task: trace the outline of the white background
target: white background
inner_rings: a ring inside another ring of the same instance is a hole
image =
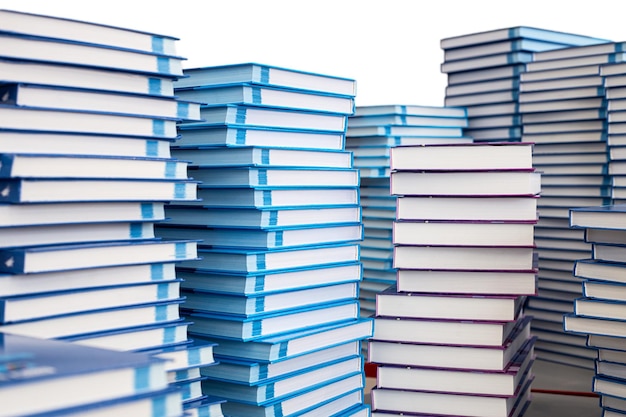
[[[184,68],[253,62],[356,79],[358,88],[356,105],[392,104],[443,105],[447,77],[439,71],[444,56],[439,43],[443,38],[515,26],[528,26],[573,33],[616,41],[626,41],[625,0],[517,0],[430,0],[155,0],[0,0],[0,8],[32,12],[89,21],[177,37],[178,54],[186,58]]]

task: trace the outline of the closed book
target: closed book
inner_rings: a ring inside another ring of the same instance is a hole
[[[605,336],[614,336],[618,337],[623,336],[626,326],[626,321],[617,319],[594,317],[584,317],[572,313],[563,314],[563,327],[566,332]]]
[[[569,223],[570,227],[593,228],[623,229],[626,225],[626,211],[622,205],[606,205],[604,206],[594,207],[574,208],[570,209]]]
[[[171,372],[208,366],[216,363],[213,353],[215,343],[199,339],[192,339],[191,343],[187,343],[180,345],[151,350],[143,350],[143,353],[149,354],[166,361],[165,366],[166,371]]]
[[[575,261],[574,266],[573,273],[575,277],[608,281],[620,283],[626,282],[623,273],[624,264],[616,262],[603,262],[602,260],[586,259],[580,259]]]
[[[350,127],[372,126],[385,125],[393,125],[447,127],[468,127],[467,119],[465,116],[457,117],[440,117],[417,114],[413,115],[397,113],[380,113],[378,114],[358,115],[350,117],[348,123]]]
[[[223,415],[222,410],[222,406],[225,400],[215,397],[206,395],[206,397],[198,400],[189,402],[185,402],[183,405],[186,415],[193,417],[219,417]]]
[[[459,107],[428,106],[418,105],[414,105],[367,105],[357,106],[354,116],[361,116],[385,114],[391,114],[411,116],[445,117],[458,118],[464,118],[467,116],[465,108]]]
[[[433,135],[429,136],[403,135],[377,134],[376,135],[356,136],[352,136],[346,137],[346,148],[355,149],[355,156],[359,153],[364,151],[364,147],[385,147],[387,148],[395,146],[413,146],[427,144],[436,144],[453,142],[456,143],[472,143],[474,139],[466,135],[459,137],[445,137]],[[355,148],[358,147],[358,152]]]
[[[574,302],[574,313],[578,316],[598,318],[604,318],[614,320],[626,320],[626,314],[624,314],[624,309],[626,305],[624,301],[609,300],[603,299],[596,299],[583,297],[581,298],[577,298]]]
[[[420,126],[397,125],[371,126],[351,127],[349,124],[346,133],[346,137],[359,136],[380,136],[384,135],[391,136],[413,136],[436,137],[448,138],[455,137],[463,137],[463,128],[459,127]]]

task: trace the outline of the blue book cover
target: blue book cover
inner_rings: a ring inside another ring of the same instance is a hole
[[[249,83],[257,85],[282,87],[309,90],[334,94],[356,96],[356,81],[349,78],[294,69],[258,63],[239,63],[227,65],[184,69],[184,73],[187,77],[176,81],[176,88],[216,85],[232,83]]]
[[[24,415],[104,401],[167,388],[167,383],[163,360],[157,359],[145,354],[112,351],[59,341],[27,337],[1,332],[0,337],[0,373],[3,377],[0,385],[14,393],[3,401],[3,410],[12,415]],[[33,390],[36,390],[37,401],[21,401],[26,396],[30,396]],[[88,396],[76,395],[76,390],[80,388],[81,392],[89,392]]]
[[[377,114],[357,116],[352,116],[348,118],[348,127],[359,127],[393,125],[416,126],[459,127],[467,127],[467,117],[440,117],[397,114],[392,113],[390,114]]]

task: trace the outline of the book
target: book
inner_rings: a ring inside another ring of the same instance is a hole
[[[41,203],[64,202],[86,202],[109,201],[113,202],[152,201],[184,201],[196,199],[197,181],[189,180],[166,180],[118,179],[97,178],[93,179],[81,178],[12,178],[0,180],[0,202],[11,203]]]
[[[390,389],[402,389],[414,391],[429,391],[465,394],[503,396],[512,396],[516,394],[516,390],[526,373],[532,372],[531,368],[534,362],[533,339],[531,339],[520,349],[516,355],[503,371],[456,370],[441,368],[406,367],[384,364],[377,368],[377,388]]]
[[[510,294],[533,295],[537,292],[537,272],[532,270],[524,272],[498,271],[457,271],[435,270],[419,270],[399,269],[397,273],[397,289],[402,292],[468,294],[484,295],[489,294]]]
[[[559,100],[552,99],[545,101],[530,101],[520,102],[519,106],[519,110],[522,114],[522,120],[525,125],[527,120],[537,120],[538,124],[540,120],[555,116],[556,115],[548,112],[560,112],[586,110],[599,111],[603,106],[603,97],[597,97],[599,94],[594,94],[588,98],[578,98],[574,99],[570,98]]]
[[[48,133],[89,133],[114,136],[124,136],[146,138],[175,140],[177,136],[176,124],[177,118],[160,118],[144,116],[89,112],[82,110],[74,110],[22,107],[18,107],[6,104],[0,104],[0,116],[3,121],[3,129]]]
[[[537,220],[537,198],[519,197],[460,197],[432,196],[425,197],[401,196],[396,199],[396,220],[463,221],[525,221],[532,222]]]
[[[42,84],[51,85],[62,87],[70,87],[152,95],[172,98],[174,94],[174,78],[158,76],[107,69],[102,69],[77,65],[31,60],[21,58],[17,60],[0,58],[0,70],[3,74],[3,82]]]
[[[362,240],[363,232],[361,224],[318,225],[299,227],[280,227],[260,229],[240,229],[187,226],[172,226],[165,224],[157,226],[156,232],[160,237],[168,239],[183,239],[202,240],[199,244],[202,247],[220,248],[239,248],[247,250],[254,250],[303,247],[315,245],[326,245],[351,242]]]
[[[397,195],[460,196],[530,196],[539,194],[541,176],[539,172],[504,171],[500,172],[427,172],[423,173],[406,171],[395,171],[391,173],[390,193]]]
[[[356,127],[347,126],[346,137],[377,136],[412,136],[435,137],[447,138],[463,136],[463,128],[459,127],[420,126],[406,125],[363,126]]]
[[[301,149],[336,150],[343,150],[345,137],[343,133],[337,132],[285,129],[242,125],[238,126],[228,125],[221,125],[204,126],[184,124],[179,124],[181,137],[176,143],[176,148],[196,148],[200,146],[227,146],[231,147],[242,146],[256,146]]]
[[[530,113],[522,115],[522,120],[524,124],[547,123],[569,120],[602,119],[606,117],[605,111],[600,109],[583,109],[581,110],[567,110],[543,113]]]
[[[206,397],[198,400],[183,403],[185,413],[191,417],[223,417],[222,406],[226,401],[215,397],[206,395]]]
[[[291,358],[269,363],[265,363],[242,361],[224,357],[220,357],[219,365],[202,369],[202,374],[214,381],[223,381],[248,385],[262,385],[317,368],[331,364],[342,358],[354,357],[361,354],[359,340],[318,350]]]
[[[450,127],[467,127],[467,117],[444,117],[404,114],[388,113],[390,114],[381,113],[379,114],[374,114],[351,116],[348,123],[350,127],[360,127],[384,125],[404,125]]]
[[[229,295],[221,293],[212,293],[198,290],[190,291],[185,290],[180,293],[185,299],[184,310],[191,312],[202,312],[220,314],[225,314],[250,318],[261,315],[266,315],[271,313],[284,312],[295,309],[326,303],[335,303],[357,298],[358,294],[358,287],[356,282],[316,287],[255,296]]]
[[[624,388],[623,380],[597,375],[593,378],[592,387],[592,391],[607,396],[619,397],[624,398],[626,395]]]
[[[77,345],[66,342],[17,335],[2,331],[1,347],[3,362],[3,379],[0,390],[3,394],[3,410],[8,415],[30,415],[81,406],[86,406],[146,393],[157,393],[167,388],[167,384],[163,361],[144,354],[114,351]],[[22,401],[24,397],[35,396],[39,399],[36,401]],[[76,395],[76,390],[80,390],[81,395]]]
[[[572,89],[584,87],[591,87],[593,86],[600,87],[604,86],[604,81],[602,77],[598,75],[590,75],[578,77],[565,78],[561,79],[543,80],[524,82],[520,84],[520,92],[529,92],[550,91],[564,89]]]
[[[345,132],[347,124],[347,117],[341,114],[307,111],[296,109],[283,109],[268,107],[257,107],[252,105],[226,104],[227,105],[203,106],[200,111],[202,122],[186,122],[182,124],[191,127],[206,127],[226,125],[236,127],[244,126],[269,127],[288,130],[337,132],[341,133]],[[186,131],[181,131],[183,137]]]
[[[517,321],[503,321],[499,322],[493,321],[466,321],[444,320],[434,320],[387,317],[376,317],[374,329],[373,339],[383,341],[393,341],[409,343],[441,344],[483,346],[502,346],[516,326]]]
[[[101,24],[49,15],[30,13],[20,11],[0,9],[1,31],[9,33],[74,41],[141,51],[154,54],[171,55],[176,55],[176,49],[178,38],[166,35]]]
[[[173,263],[153,263],[91,269],[83,269],[35,274],[0,274],[0,298],[23,295],[76,290],[107,287],[119,285],[164,282],[176,280],[175,268]]]
[[[523,63],[528,63],[532,61],[533,54],[529,52],[515,51],[514,52],[504,53],[478,57],[468,58],[456,61],[444,61],[440,66],[440,71],[443,73],[448,73],[461,72],[485,68],[502,66],[507,65]]]
[[[357,106],[353,117],[372,115],[389,114],[412,116],[447,117],[458,118],[464,118],[467,116],[466,109],[459,107],[427,106],[419,105],[405,105],[384,104],[380,105],[367,105]]]
[[[594,244],[592,247],[592,258],[599,260],[613,262],[624,262],[624,255],[626,255],[626,245],[604,244]]]
[[[212,338],[216,337],[246,341],[254,340],[268,336],[274,336],[302,329],[304,323],[311,328],[338,323],[344,321],[353,320],[358,317],[358,302],[353,300],[336,303],[329,303],[300,309],[296,308],[279,314],[277,313],[247,318],[216,314],[202,313],[192,313],[185,316],[194,323],[189,328],[189,334],[194,337],[207,338]]]
[[[449,245],[470,246],[532,246],[534,242],[534,222],[520,223],[461,221],[453,221],[449,222],[427,220],[423,221],[394,221],[393,226],[393,240],[396,245],[418,245],[441,246]]]
[[[184,280],[181,284],[181,288],[188,290],[196,290],[222,294],[243,295],[249,296],[322,286],[348,282],[355,282],[361,280],[361,264],[352,262],[345,264],[316,266],[312,268],[301,268],[288,271],[253,274],[239,273],[213,273],[179,268],[176,275]]]
[[[626,231],[623,229],[618,229],[584,228],[584,241],[589,243],[598,244],[626,244]]]
[[[624,46],[624,42],[608,42],[595,45],[582,46],[576,47],[564,48],[559,50],[545,51],[539,52],[535,54],[535,61],[541,61],[561,59],[603,54],[610,53],[621,52]]]
[[[354,95],[340,95],[302,90],[273,87],[242,83],[235,84],[209,85],[176,88],[176,94],[181,100],[198,101],[207,106],[233,104],[263,106],[275,108],[296,109],[351,115],[355,112]]]
[[[467,46],[449,49],[444,50],[444,61],[452,61],[480,56],[491,55],[515,51],[523,51],[536,52],[555,49],[564,47],[565,45],[558,43],[525,38],[516,39],[503,40],[481,44],[477,44],[474,46]]]
[[[203,382],[203,389],[218,397],[240,403],[256,405],[263,405],[303,393],[314,388],[322,386],[356,374],[360,374],[363,365],[361,356],[351,356],[326,365],[317,367],[312,370],[304,371],[295,375],[289,376],[258,386],[252,386],[208,379]]]
[[[337,264],[358,261],[360,254],[360,246],[355,244],[337,244],[298,248],[280,248],[269,251],[263,250],[254,250],[223,248],[210,249],[201,247],[198,251],[199,259],[180,262],[179,267],[188,268],[212,272],[235,272],[239,273],[254,272],[283,271],[297,268]]]
[[[569,332],[583,334],[589,334],[607,336],[614,336],[619,337],[624,335],[624,328],[626,325],[623,320],[610,319],[594,317],[585,317],[572,313],[563,314],[563,321],[564,331]]]
[[[165,369],[168,372],[206,367],[217,363],[214,357],[213,352],[216,343],[214,343],[199,339],[192,339],[191,343],[186,343],[182,345],[169,346],[158,349],[147,350],[143,350],[143,352],[154,356],[158,358],[166,360]]]
[[[393,253],[393,268],[431,270],[468,270],[491,271],[528,271],[533,269],[533,258],[535,250],[534,246],[522,247],[499,247],[445,246],[395,246]]]
[[[40,109],[75,110],[112,114],[133,115],[158,118],[174,118],[192,121],[200,121],[200,103],[171,97],[155,96],[154,95],[79,88],[67,86],[54,86],[38,84],[14,83],[5,83],[0,86],[1,103],[25,108]]]
[[[6,204],[0,205],[0,226],[4,227],[11,226],[36,226],[79,223],[112,222],[153,222],[165,220],[164,203],[156,202],[82,202],[78,203],[45,203],[30,205],[16,205]]]
[[[166,210],[169,221],[160,225],[191,225],[213,227],[217,228],[222,227],[261,229],[283,227],[342,224],[357,223],[361,221],[361,209],[357,206],[340,206],[336,207],[328,206],[290,207],[276,208],[266,207],[262,208],[216,207],[215,208],[169,204]]]
[[[417,145],[445,143],[452,140],[456,143],[472,143],[474,140],[466,135],[459,137],[416,136],[404,135],[373,135],[371,136],[352,136],[346,137],[346,150],[352,150],[355,156],[369,147],[380,149],[381,148],[390,148],[396,146],[408,146]]]
[[[187,162],[173,159],[126,157],[103,157],[75,155],[15,154],[3,153],[0,156],[0,178],[104,178],[111,179],[115,178],[122,179],[187,179]]]
[[[140,285],[123,285],[112,287],[40,294],[9,297],[0,300],[0,323],[4,324],[29,320],[53,317],[68,314],[139,304],[151,303],[179,299],[179,280],[175,281],[139,284]]]
[[[578,316],[598,318],[603,318],[615,320],[626,320],[626,315],[622,312],[624,308],[624,302],[616,300],[596,299],[583,297],[581,298],[577,298],[574,302],[574,313]]]
[[[179,160],[188,161],[191,166],[206,167],[253,166],[263,167],[282,166],[314,167],[323,168],[352,168],[353,162],[352,153],[345,151],[307,150],[252,147],[222,148],[208,148],[192,149],[184,148],[178,149],[174,147],[171,152],[173,157]]]
[[[525,297],[521,296],[483,295],[457,295],[406,293],[397,292],[394,286],[376,295],[376,317],[394,317],[432,319],[466,320],[483,321],[511,321],[517,319],[525,301]]]
[[[308,209],[312,206],[317,207],[334,207],[359,205],[359,187],[350,186],[341,188],[308,187],[304,189],[296,187],[286,188],[282,187],[244,188],[201,188],[197,190],[198,198],[203,199],[196,203],[185,202],[186,206],[192,204],[199,206],[215,208],[247,208],[268,209],[293,208]]]
[[[86,268],[180,261],[193,259],[197,257],[197,241],[139,240],[141,241],[113,241],[88,244],[81,244],[51,245],[35,247],[9,248],[0,250],[0,272],[16,274],[51,272]]]
[[[490,81],[498,79],[503,79],[522,76],[525,70],[525,66],[522,64],[513,64],[504,66],[481,69],[477,71],[472,71],[456,72],[445,74],[449,85],[454,85],[485,81]]]
[[[532,169],[532,145],[522,143],[501,143],[495,144],[475,143],[471,144],[454,144],[402,147],[390,148],[391,168],[398,170],[429,171],[434,170],[513,170]]]
[[[586,228],[597,228],[624,229],[626,226],[626,206],[620,205],[603,205],[605,206],[572,208],[569,212],[569,227]]]
[[[450,49],[485,43],[501,41],[520,38],[525,39],[533,39],[541,41],[557,43],[574,46],[592,45],[601,43],[610,42],[608,40],[570,33],[556,31],[527,26],[518,26],[504,29],[498,29],[444,38],[440,42],[441,49]]]
[[[533,92],[521,92],[519,96],[519,102],[521,103],[538,102],[556,100],[562,100],[601,97],[604,93],[604,88],[600,87],[581,87],[577,88],[573,88],[560,90],[553,90]],[[537,128],[545,129],[551,131],[562,131],[558,130],[562,124],[556,123],[556,127],[552,128],[552,124],[538,126]],[[582,122],[578,124],[584,126]]]
[[[355,169],[350,169],[298,168],[294,167],[284,168],[280,167],[264,168],[250,167],[204,168],[195,169],[191,167],[188,172],[189,176],[194,179],[202,182],[201,188],[227,188],[240,187],[244,188],[261,187],[292,187],[296,188],[319,187],[332,187],[336,188],[357,187],[359,183],[359,172]]]
[[[502,91],[482,93],[461,95],[445,97],[444,102],[444,106],[470,106],[496,104],[515,102],[517,102],[519,94],[516,90],[506,90]]]
[[[316,91],[342,95],[354,96],[356,92],[356,83],[353,79],[280,67],[276,66],[257,63],[239,63],[227,65],[206,67],[185,68],[185,74],[189,77],[176,80],[176,87],[181,88],[197,86],[207,86],[238,83],[249,83],[257,85],[263,85]]]
[[[614,53],[609,53],[584,56],[577,56],[569,58],[556,59],[532,62],[527,63],[527,71],[531,72],[536,71],[565,68],[612,63],[622,62],[625,56],[623,52],[618,52]]]
[[[24,336],[60,339],[92,334],[105,331],[122,329],[126,327],[136,327],[176,321],[180,319],[179,312],[179,306],[183,301],[182,297],[177,299],[160,302],[140,304],[62,315],[11,323],[3,325],[3,331]]]
[[[519,79],[516,77],[505,79],[507,78],[490,81],[484,81],[464,84],[448,85],[445,90],[446,97],[462,96],[464,95],[485,93],[499,91],[517,89],[519,88]]]
[[[495,117],[499,115],[504,115],[504,117],[511,118],[511,122],[515,121],[519,121],[519,117],[517,114],[519,111],[519,104],[516,102],[506,102],[508,103],[488,104],[470,105],[466,106],[468,112],[469,122],[474,124],[476,123],[480,123],[480,121],[476,122],[474,118],[485,117]],[[520,123],[511,123],[510,124],[516,125]]]
[[[107,136],[91,134],[41,132],[6,130],[0,130],[0,148],[5,153],[28,154],[70,155],[83,155],[106,156],[171,158],[170,140],[119,136]]]
[[[171,78],[177,78],[184,75],[182,68],[183,57],[149,53],[122,48],[67,40],[16,34],[6,32],[0,35],[2,47],[0,53],[3,58],[24,59],[36,61],[76,65],[92,67],[103,69],[111,69]]]
[[[401,341],[385,341],[374,338],[369,340],[368,357],[370,362],[384,365],[393,365],[409,367],[422,367],[432,369],[449,369],[466,370],[470,369],[488,371],[502,371],[506,370],[523,346],[531,342],[531,336],[530,332],[531,318],[527,317],[519,322],[509,334],[501,345],[490,346],[451,344],[438,344],[416,343]]]
[[[538,81],[543,81],[554,80],[558,82],[558,80],[566,78],[572,78],[588,76],[596,76],[600,74],[602,65],[596,65],[589,65],[573,67],[567,67],[555,69],[536,71],[520,73],[520,78],[523,83]]]

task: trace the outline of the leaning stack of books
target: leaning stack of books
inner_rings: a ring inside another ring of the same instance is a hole
[[[396,283],[396,272],[392,265],[393,250],[392,239],[392,224],[396,216],[396,197],[391,195],[389,190],[390,165],[389,160],[390,148],[405,145],[421,145],[433,143],[470,143],[473,139],[463,136],[463,128],[467,127],[466,109],[410,105],[374,105],[370,106],[357,106],[354,116],[349,117],[346,138],[346,149],[354,154],[354,166],[360,170],[360,202],[363,212],[364,238],[361,244],[361,258],[363,265],[363,278],[360,288],[360,307],[362,317],[368,317],[375,313],[375,302],[376,294]]]
[[[529,308],[537,320],[533,322],[533,331],[539,338],[536,348],[539,358],[593,368],[593,351],[585,351],[585,338],[572,334],[564,334],[561,328],[561,315],[572,312],[573,300],[580,296],[580,280],[571,275],[574,260],[589,256],[591,245],[584,241],[582,231],[569,228],[568,219],[570,207],[598,206],[611,203],[611,190],[608,172],[608,158],[605,90],[600,72],[603,63],[623,60],[626,55],[622,53],[623,43],[607,43],[598,45],[568,48],[536,53],[533,62],[527,65],[527,72],[522,75],[520,99],[523,127],[523,140],[534,143],[533,167],[542,172],[542,194],[539,204],[539,222],[535,234],[539,257],[539,295],[529,300]],[[581,360],[586,355],[587,361]]]
[[[393,224],[394,266],[399,269],[397,286],[377,295],[374,335],[369,345],[369,360],[378,366],[376,387],[371,391],[374,416],[410,414],[428,415],[501,416],[521,415],[529,401],[535,338],[530,335],[530,318],[522,312],[526,296],[534,294],[536,289],[536,272],[534,261],[533,230],[537,216],[536,202],[540,189],[540,175],[532,169],[531,144],[503,142],[396,147],[391,150],[391,194],[398,196],[398,220]]]
[[[440,71],[448,75],[448,84],[445,94],[445,106],[464,106],[468,108],[469,128],[466,133],[477,141],[520,141],[522,136],[521,123],[518,102],[520,87],[520,74],[525,73],[525,65],[533,60],[534,53],[572,46],[592,45],[609,41],[590,37],[522,26],[464,35],[442,39],[440,44],[444,52],[444,60]]]
[[[163,237],[199,239],[199,260],[182,262],[177,268],[186,300],[182,306],[185,317],[194,323],[188,328],[191,336],[214,343],[214,355],[219,364],[201,369],[203,392],[226,401],[222,406],[226,415],[290,415],[315,409],[319,416],[368,410],[363,401],[364,380],[361,341],[372,334],[372,319],[359,319],[358,290],[362,272],[359,256],[359,242],[362,238],[361,210],[358,198],[359,174],[353,166],[352,154],[344,149],[347,118],[354,112],[355,80],[251,63],[185,70],[187,78],[177,81],[175,92],[180,98],[204,103],[201,109],[202,122],[181,123],[181,138],[171,151],[178,158],[190,161],[190,175],[199,181],[199,202],[167,205],[165,212],[170,221],[159,225],[157,233]]]
[[[3,331],[35,337],[61,339],[84,345],[123,351],[149,351],[188,346],[187,323],[178,313],[182,300],[173,263],[197,258],[197,242],[190,240],[161,240],[154,235],[154,225],[165,219],[164,206],[169,201],[195,201],[198,183],[187,176],[187,163],[171,157],[170,146],[177,138],[177,121],[200,119],[200,103],[180,100],[173,95],[173,81],[182,76],[181,59],[175,53],[175,38],[85,22],[1,10],[3,34],[0,65],[2,69],[0,151],[2,184],[0,238],[2,319],[0,325]]]
[[[600,66],[600,75],[603,77],[607,112],[606,116],[607,128],[607,133],[606,142],[608,149],[608,175],[610,179],[611,195],[611,204],[622,204],[626,202],[626,104],[626,63],[613,63]]]
[[[593,246],[591,258],[577,260],[572,273],[582,281],[582,296],[574,301],[574,312],[564,316],[564,331],[586,338],[588,350],[593,353],[595,376],[590,383],[594,392],[599,394],[604,416],[623,416],[626,412],[626,372],[626,283],[624,271],[626,267],[626,205],[609,205],[597,207],[575,208],[570,210],[570,226],[583,231],[585,240]]]

